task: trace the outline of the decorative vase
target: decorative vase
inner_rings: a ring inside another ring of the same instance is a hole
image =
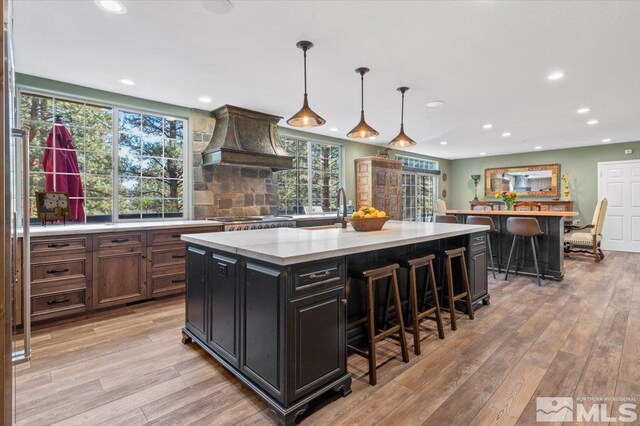
[[[513,210],[513,202],[507,201],[505,201],[506,209],[506,210],[511,211]]]
[[[565,201],[570,201],[570,191],[568,187],[565,187],[564,191],[564,195]]]

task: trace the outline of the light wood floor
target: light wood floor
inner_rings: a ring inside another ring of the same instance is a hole
[[[510,281],[490,281],[491,305],[478,310],[474,322],[463,318],[456,333],[447,328],[445,341],[430,334],[422,343],[423,354],[418,358],[411,353],[410,364],[400,362],[394,342],[385,343],[379,362],[378,386],[368,386],[366,360],[357,356],[349,357],[349,370],[354,376],[353,393],[345,398],[335,398],[315,407],[300,423],[306,425],[348,424],[419,425],[442,425],[535,424],[535,396],[619,396],[640,398],[640,254],[610,253],[600,265],[588,259],[567,260],[565,281],[548,281],[544,287],[538,287],[532,278],[520,277]],[[33,359],[29,365],[20,365],[17,377],[17,423],[27,425],[61,424],[74,425],[196,424],[201,425],[268,424],[271,418],[266,405],[195,345],[180,344],[180,332],[184,316],[182,299],[173,299],[109,312],[97,317],[37,330],[33,338]]]

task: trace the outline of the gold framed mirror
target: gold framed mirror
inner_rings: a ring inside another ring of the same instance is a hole
[[[493,197],[496,192],[515,191],[519,197],[559,197],[559,190],[560,164],[548,164],[546,165],[536,165],[485,169],[485,197]]]

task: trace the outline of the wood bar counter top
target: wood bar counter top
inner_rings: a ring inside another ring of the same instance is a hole
[[[539,217],[559,217],[570,218],[579,216],[579,212],[571,211],[526,211],[518,210],[520,211],[498,210],[447,210],[446,213],[452,215],[462,214],[465,215],[479,215],[502,216]]]

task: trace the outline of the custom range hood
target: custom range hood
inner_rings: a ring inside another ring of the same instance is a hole
[[[214,131],[210,142],[202,154],[204,166],[220,164],[268,168],[275,171],[292,168],[293,157],[287,156],[284,148],[280,142],[277,124],[283,118],[230,105],[224,105],[212,111],[212,115],[216,120]]]

